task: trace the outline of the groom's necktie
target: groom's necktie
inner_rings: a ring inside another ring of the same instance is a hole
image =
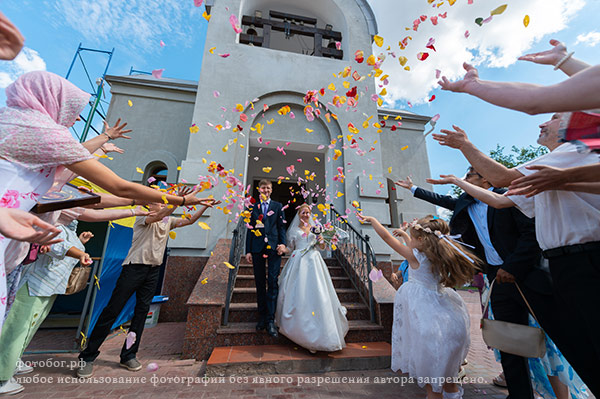
[[[268,202],[265,201],[261,203],[262,207],[262,211],[263,215],[266,215],[268,206]]]

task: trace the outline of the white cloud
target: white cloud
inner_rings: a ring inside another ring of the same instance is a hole
[[[149,52],[156,48],[161,39],[169,37],[171,44],[190,46],[194,37],[197,25],[191,22],[201,19],[201,8],[193,7],[192,1],[174,0],[98,0],[92,1],[70,0],[58,0],[53,3],[48,3],[55,13],[50,16],[53,23],[67,25],[79,32],[89,42],[96,43],[119,42],[129,46],[128,50]]]
[[[488,67],[504,68],[514,63],[519,56],[527,52],[533,44],[548,34],[557,32],[565,28],[568,22],[585,4],[585,0],[532,0],[508,3],[508,7],[504,13],[493,17],[492,21],[480,27],[474,22],[477,17],[487,18],[492,10],[502,2],[475,1],[471,6],[465,1],[456,2],[452,7],[445,2],[440,8],[435,7],[422,0],[408,0],[400,2],[396,0],[369,0],[377,16],[380,35],[385,38],[384,50],[389,44],[398,56],[403,55],[407,57],[411,71],[404,71],[398,61],[389,55],[381,68],[392,77],[387,90],[389,94],[386,99],[390,104],[403,98],[416,103],[427,101],[432,89],[438,87],[434,70],[439,69],[447,78],[454,79],[464,76],[462,65],[464,61]],[[413,26],[413,21],[421,15],[434,16],[447,11],[447,19],[438,18],[438,25],[434,26],[429,19],[421,23],[417,32],[403,28]],[[406,36],[413,36],[406,50],[399,50],[398,43]],[[416,54],[421,51],[429,53],[429,58],[424,61],[417,61]],[[429,38],[434,38],[436,52],[425,48]],[[524,15],[530,15],[530,23],[528,27],[523,26]],[[383,49],[374,47],[375,55]],[[465,39],[465,33],[468,29],[470,36]]]
[[[594,47],[599,44],[600,44],[600,32],[594,31],[585,34],[581,34],[577,36],[576,43],[575,42],[576,45],[582,43],[590,47]]]
[[[40,70],[46,70],[46,64],[38,52],[32,49],[25,47],[13,61],[0,63],[0,88],[5,88],[15,80],[19,76],[28,72]]]

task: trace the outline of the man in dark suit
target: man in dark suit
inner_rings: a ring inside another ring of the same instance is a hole
[[[261,180],[259,184],[260,200],[252,207],[250,224],[254,228],[246,234],[246,261],[253,264],[254,275],[257,292],[257,300],[259,319],[255,330],[260,331],[266,328],[269,335],[277,337],[278,333],[274,323],[274,317],[278,292],[278,280],[281,263],[281,255],[286,249],[286,234],[284,224],[284,216],[282,204],[270,199],[272,191],[272,183],[268,180]],[[268,263],[268,268],[266,271],[266,263]],[[268,275],[266,280],[264,274]]]
[[[551,316],[552,310],[545,302],[552,301],[552,288],[549,274],[540,268],[541,251],[536,240],[534,220],[527,217],[516,208],[494,209],[465,193],[457,198],[437,194],[412,185],[411,179],[397,181],[396,184],[412,191],[415,197],[454,211],[449,224],[452,234],[460,234],[462,241],[475,247],[475,252],[485,263],[483,267],[489,281],[496,280],[492,293],[492,308],[495,319],[519,324],[528,325],[528,310],[515,285],[510,283],[517,281],[541,323],[549,326],[550,330],[556,330],[555,322]],[[528,362],[526,358],[501,352],[501,361],[509,393],[509,398],[534,398],[530,380]],[[471,167],[464,180],[474,185],[502,194],[507,190],[495,188]]]

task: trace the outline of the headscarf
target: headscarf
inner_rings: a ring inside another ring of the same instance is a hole
[[[78,115],[88,103],[90,95],[58,75],[45,71],[34,71],[22,75],[14,82],[6,88],[7,107],[0,109],[0,158],[10,161],[32,170],[63,165],[67,165],[92,158],[91,154],[71,136],[69,129],[75,122]]]

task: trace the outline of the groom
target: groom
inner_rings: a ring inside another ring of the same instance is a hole
[[[267,329],[268,334],[273,337],[277,337],[278,333],[274,323],[274,317],[278,292],[278,278],[280,271],[281,255],[286,249],[286,235],[284,225],[284,216],[282,204],[270,199],[272,191],[272,183],[268,180],[261,180],[259,183],[260,201],[255,204],[252,210],[250,223],[253,227],[253,230],[248,231],[246,237],[246,261],[253,264],[254,274],[257,293],[259,320],[256,326],[256,331]],[[268,260],[268,270],[264,269]],[[266,280],[264,274],[269,274]],[[265,288],[268,282],[268,289]]]

